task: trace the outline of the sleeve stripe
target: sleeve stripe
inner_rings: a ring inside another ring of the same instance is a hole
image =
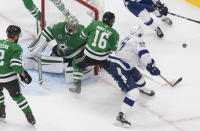
[[[80,35],[81,37],[81,38],[85,39],[89,38],[84,34],[83,30]]]
[[[22,66],[22,64],[20,63],[13,63],[9,66],[13,67],[11,66]]]
[[[52,33],[48,32],[48,28],[47,31],[45,28],[44,30],[45,34],[52,40],[55,38],[50,34]]]
[[[141,59],[142,55],[149,53],[149,51],[147,50],[140,50],[138,53],[138,55]]]
[[[11,59],[11,63],[15,62],[19,62],[22,63],[22,60],[18,59]]]

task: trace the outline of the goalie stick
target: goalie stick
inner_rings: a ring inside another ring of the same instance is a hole
[[[39,84],[42,85],[43,84],[42,73],[42,66],[41,53],[38,57],[38,72],[39,80]]]
[[[53,85],[46,82],[43,81],[43,79],[42,75],[43,77],[42,72],[42,62],[41,53],[38,57],[38,72],[39,80],[39,84],[43,87],[47,88],[48,87],[52,87],[49,85]]]

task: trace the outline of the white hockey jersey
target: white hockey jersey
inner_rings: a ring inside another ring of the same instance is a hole
[[[109,59],[110,61],[119,65],[125,70],[129,70],[135,67],[138,67],[143,70],[146,69],[147,64],[151,62],[151,57],[148,50],[147,50],[145,46],[145,42],[141,39],[143,38],[139,38],[134,35],[131,35],[123,39],[119,45],[118,49],[117,51],[112,53],[109,57]]]

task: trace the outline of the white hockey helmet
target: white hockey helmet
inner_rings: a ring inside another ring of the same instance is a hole
[[[130,30],[130,34],[133,35],[137,36],[138,37],[142,37],[144,33],[142,28],[139,24],[138,26],[133,26]]]
[[[78,24],[79,24],[78,20],[75,16],[71,16],[71,15],[67,17],[65,21],[66,24],[65,28],[65,32],[69,34],[71,34],[71,35],[76,33],[78,29]]]

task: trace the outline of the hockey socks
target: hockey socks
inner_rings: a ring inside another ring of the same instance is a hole
[[[4,98],[5,98],[3,93],[1,91],[0,94],[0,118],[6,118],[5,107],[4,102]]]
[[[32,114],[32,112],[30,106],[29,106],[27,101],[25,97],[21,95],[20,95],[16,97],[13,97],[13,100],[16,101],[16,102],[21,110],[23,111],[25,115]]]
[[[0,108],[4,107],[5,105],[4,104],[4,100],[5,98],[3,92],[0,92]]]

